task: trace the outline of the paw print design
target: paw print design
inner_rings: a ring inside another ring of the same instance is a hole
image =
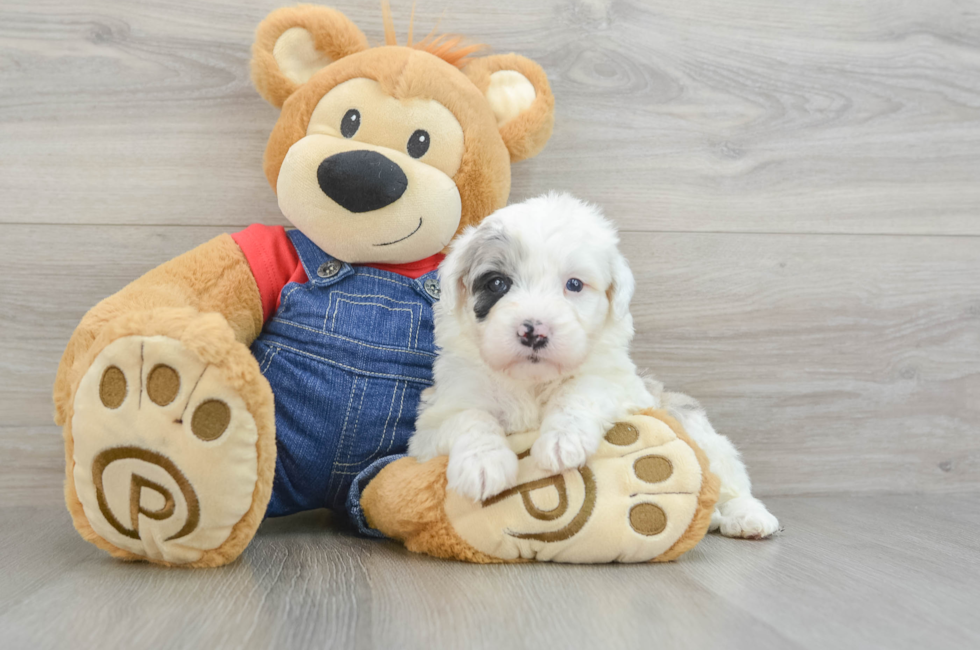
[[[600,446],[584,467],[550,476],[528,454],[536,433],[515,435],[508,438],[520,461],[518,485],[478,504],[448,491],[445,512],[457,533],[471,546],[495,558],[569,562],[637,562],[672,558],[671,549],[694,527],[698,540],[707,526],[708,514],[700,499],[707,480],[694,450],[663,421],[638,414],[610,428]]]
[[[163,336],[128,336],[111,343],[100,353],[82,379],[76,392],[71,427],[74,488],[89,524],[96,534],[113,546],[148,559],[180,564],[198,561],[207,551],[220,547],[231,535],[234,527],[250,509],[258,477],[257,427],[242,398],[230,387],[219,367],[208,365],[174,339]]]

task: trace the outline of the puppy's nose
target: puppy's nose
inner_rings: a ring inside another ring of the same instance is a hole
[[[521,344],[535,351],[542,349],[548,344],[550,332],[549,327],[539,322],[525,321],[518,327],[517,334]]]
[[[377,210],[393,203],[401,197],[407,188],[408,180],[404,172],[397,164],[378,152],[366,150],[355,150],[332,155],[321,162],[317,170],[317,178],[320,188],[327,196],[350,212],[359,213]]]

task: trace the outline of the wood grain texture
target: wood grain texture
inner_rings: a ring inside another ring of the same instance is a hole
[[[45,426],[25,427],[0,426],[0,499],[6,505],[52,505],[64,502],[63,489],[65,470],[65,453],[61,429],[52,423]]]
[[[543,63],[558,99],[554,140],[540,157],[517,166],[514,198],[562,187],[604,204],[623,225],[635,230],[980,234],[980,11],[972,0],[838,2],[829,0],[656,2],[593,0],[498,1],[458,0],[446,10],[440,29],[463,33],[502,52],[518,51]],[[0,221],[19,223],[202,224],[235,227],[257,221],[281,223],[274,198],[261,175],[261,154],[276,113],[249,88],[247,65],[252,31],[278,0],[140,1],[86,0],[0,1],[0,193],[5,199]],[[376,3],[338,2],[375,43],[381,40],[380,14]],[[442,3],[420,2],[415,23],[419,30],[435,24],[444,9]],[[408,2],[395,4],[400,33],[407,32]]]
[[[974,497],[923,495],[860,497],[783,497],[770,502],[787,529],[773,540],[755,543],[712,536],[678,562],[665,565],[559,566],[478,566],[437,560],[408,553],[394,543],[357,538],[317,513],[266,522],[239,562],[218,570],[181,571],[115,561],[78,539],[63,511],[56,507],[0,507],[0,573],[0,629],[8,648],[125,647],[182,648],[637,648],[861,649],[975,648],[980,642],[980,623],[974,611],[980,596],[980,546],[974,533],[980,524],[980,507]]]
[[[624,229],[624,248],[637,276],[635,357],[670,386],[701,398],[716,425],[743,449],[759,493],[769,496],[786,532],[768,543],[745,543],[712,536],[679,563],[665,566],[469,566],[411,555],[394,544],[358,538],[320,513],[266,522],[241,560],[221,570],[175,571],[118,563],[78,538],[62,505],[63,453],[60,432],[51,422],[50,390],[57,362],[72,329],[87,309],[155,265],[226,231],[257,222],[285,224],[261,170],[262,151],[277,114],[250,87],[247,58],[255,25],[281,0],[0,0],[0,544],[0,637],[3,648],[150,647],[542,648],[547,647],[824,648],[973,648],[979,646],[980,423],[980,10],[974,0],[744,0],[641,1],[637,0],[463,0],[417,3],[416,33],[439,26],[541,62],[558,98],[555,134],[542,156],[515,166],[513,200],[560,188],[598,202]],[[382,28],[377,2],[335,2],[378,43]],[[395,2],[396,23],[405,34],[410,2]]]
[[[980,238],[676,233],[627,233],[623,246],[639,282],[633,308],[638,333],[633,352],[638,364],[655,372],[671,388],[692,394],[704,403],[718,429],[731,436],[744,453],[760,495],[856,491],[956,491],[980,488],[980,290]],[[60,485],[60,434],[51,424],[50,390],[59,357],[74,326],[89,307],[155,265],[222,232],[217,227],[0,226],[0,235],[9,247],[2,293],[0,404],[0,439],[11,454],[8,471],[24,478],[3,478],[0,485],[33,502],[53,492],[37,487],[46,480]]]

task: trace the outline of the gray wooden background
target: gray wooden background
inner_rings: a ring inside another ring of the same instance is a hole
[[[445,13],[440,27],[533,58],[546,67],[557,98],[556,130],[543,155],[514,167],[513,200],[559,187],[600,203],[623,228],[624,247],[638,277],[636,359],[666,382],[703,400],[717,427],[741,446],[761,495],[870,491],[950,491],[980,488],[980,4],[974,2],[526,2],[419,2],[417,28],[424,31]],[[261,155],[278,112],[258,98],[248,79],[249,50],[254,27],[279,1],[4,1],[0,8],[0,487],[8,500],[59,499],[62,458],[59,433],[51,422],[50,387],[63,346],[85,310],[150,268],[216,235],[255,223],[285,223],[261,171]],[[379,4],[372,1],[340,5],[374,42],[382,40]],[[393,8],[404,36],[410,6],[407,1]]]
[[[415,31],[425,33],[442,15],[441,30],[463,33],[499,52],[518,51],[543,64],[558,101],[555,134],[542,155],[515,167],[512,200],[558,188],[600,203],[623,229],[624,248],[637,276],[635,357],[670,386],[701,398],[716,425],[743,450],[759,494],[768,496],[928,494],[932,502],[980,488],[980,4],[975,0],[693,0],[686,2],[623,0],[418,0]],[[279,0],[0,0],[0,498],[6,506],[49,507],[61,531],[62,442],[51,418],[50,388],[63,346],[86,309],[154,266],[218,234],[256,223],[285,224],[260,168],[264,145],[278,114],[251,89],[247,66],[253,29]],[[375,43],[382,39],[379,3],[335,0]],[[406,32],[411,2],[398,0],[394,9],[400,35]],[[86,548],[68,529],[58,548]],[[799,501],[778,501],[785,524]],[[830,516],[813,501],[796,511]]]

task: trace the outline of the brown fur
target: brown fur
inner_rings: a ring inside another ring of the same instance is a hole
[[[257,27],[251,70],[253,82],[262,97],[283,110],[268,142],[263,163],[267,177],[274,190],[287,149],[305,136],[311,115],[322,96],[336,85],[354,77],[374,78],[392,97],[434,99],[451,111],[463,128],[465,149],[454,179],[462,201],[461,231],[506,204],[510,188],[510,163],[538,152],[551,133],[553,98],[543,71],[537,64],[516,55],[468,59],[477,49],[450,37],[428,37],[412,47],[389,46],[370,48],[363,33],[342,13],[323,7],[303,5],[275,10]],[[242,396],[259,426],[259,478],[250,510],[223,545],[189,566],[216,566],[233,560],[249,542],[262,517],[271,492],[275,453],[272,393],[246,346],[258,336],[263,324],[261,300],[247,260],[230,236],[223,235],[156,268],[90,310],[75,331],[63,355],[54,386],[55,421],[64,427],[66,447],[66,500],[81,536],[123,559],[141,559],[100,539],[89,525],[74,490],[73,474],[72,401],[80,380],[98,353],[114,340],[129,335],[163,335],[176,338],[210,364],[217,366]],[[519,70],[535,85],[536,100],[528,111],[500,127],[484,94],[492,72],[503,68]],[[304,84],[297,84],[281,73],[273,52],[280,35],[296,26],[310,32],[315,49],[333,62]],[[414,533],[412,538],[450,540],[450,532],[433,520],[434,529]],[[453,552],[479,562],[479,556],[454,545]]]
[[[372,49],[339,61],[319,73],[284,103],[281,115],[268,141],[264,160],[265,172],[271,186],[275,188],[282,163],[289,148],[304,136],[312,114],[319,100],[333,87],[352,78],[365,77],[377,80],[386,92],[398,99],[417,97],[438,100],[457,118],[464,130],[465,151],[459,168],[453,179],[459,190],[462,203],[462,213],[459,230],[478,223],[485,217],[506,204],[510,189],[510,154],[482,92],[461,72],[451,65],[428,53],[403,47],[384,47]]]
[[[158,267],[100,303],[87,313],[73,335],[61,360],[54,388],[56,422],[64,427],[66,462],[65,494],[67,506],[82,537],[117,557],[129,560],[144,560],[105,541],[91,529],[75,492],[73,476],[72,399],[83,375],[97,355],[111,342],[128,335],[164,335],[180,340],[203,360],[223,370],[227,381],[238,390],[256,421],[259,433],[258,460],[259,478],[248,513],[234,528],[232,534],[221,547],[206,553],[199,561],[187,566],[217,566],[233,560],[248,543],[262,519],[270,496],[275,464],[275,442],[272,393],[247,345],[256,338],[262,327],[261,300],[251,271],[240,248],[228,234],[220,236]]]
[[[413,458],[404,458],[390,464],[373,479],[362,494],[361,504],[369,525],[390,537],[403,542],[409,550],[438,557],[484,564],[488,563],[521,562],[527,560],[506,560],[488,555],[472,547],[457,534],[445,513],[447,457],[441,456],[422,464]],[[694,450],[702,471],[702,480],[698,507],[685,533],[665,552],[651,561],[662,562],[674,560],[695,546],[706,534],[718,495],[719,481],[710,471],[707,457],[699,447],[692,441],[679,423],[664,411],[651,409],[640,413],[657,419],[668,425],[678,437]]]
[[[510,191],[510,163],[537,155],[550,137],[553,125],[554,99],[544,71],[535,62],[515,54],[471,58],[457,57],[456,41],[425,40],[412,47],[386,45],[373,48],[361,47],[361,31],[335,17],[336,11],[306,5],[289,11],[277,9],[259,26],[253,56],[252,80],[269,101],[283,110],[268,142],[264,158],[264,169],[270,185],[275,189],[282,163],[289,148],[306,135],[309,120],[320,99],[336,85],[360,76],[376,80],[388,94],[399,99],[419,98],[439,101],[456,117],[464,131],[465,152],[454,180],[461,196],[462,210],[459,232],[505,205]],[[335,60],[306,83],[299,87],[281,75],[272,54],[276,38],[294,25],[303,27],[313,32],[318,48]],[[534,85],[536,98],[528,110],[499,127],[484,95],[492,73],[505,69],[520,72]],[[338,48],[325,33],[313,30],[333,29],[348,55],[338,58],[333,55]],[[312,14],[323,14],[316,23],[299,9]],[[454,66],[466,63],[461,71]],[[475,52],[465,49],[465,57]]]
[[[261,373],[257,362],[246,345],[236,338],[226,319],[216,314],[203,314],[191,308],[154,308],[120,315],[102,326],[90,345],[78,358],[78,367],[87,369],[105,347],[119,338],[134,335],[146,336],[163,335],[179,340],[183,346],[219,371],[227,383],[239,393],[255,420],[258,432],[258,477],[249,511],[234,527],[229,538],[218,548],[208,551],[196,562],[177,565],[160,561],[153,562],[170,566],[202,567],[219,566],[234,560],[250,541],[263,518],[271,493],[275,467],[275,438],[274,403],[271,388]],[[116,557],[127,560],[146,560],[106,541],[91,528],[75,490],[72,428],[72,402],[66,402],[64,432],[66,462],[65,500],[77,530],[87,540]],[[84,373],[77,372],[66,389],[73,396]]]
[[[58,425],[67,424],[69,403],[74,392],[72,387],[88,367],[82,360],[96,339],[113,320],[164,307],[191,308],[201,313],[216,312],[224,315],[236,339],[247,345],[257,337],[263,325],[261,299],[253,276],[242,251],[229,235],[224,234],[159,266],[96,305],[85,315],[69,341],[59,366],[54,387],[55,420]]]
[[[333,9],[311,5],[300,5],[293,7],[285,7],[272,12],[258,26],[252,50],[251,74],[254,85],[262,97],[275,106],[280,108],[286,99],[300,87],[280,72],[273,53],[277,39],[287,30],[294,27],[302,27],[312,34],[316,48],[335,61],[355,53],[368,49],[369,45],[362,31],[343,14]]]
[[[508,149],[512,162],[517,162],[537,155],[544,147],[552,133],[554,121],[554,99],[544,71],[534,62],[515,54],[505,54],[474,59],[463,70],[481,92],[485,93],[490,84],[490,75],[500,70],[514,70],[524,75],[534,86],[536,93],[535,100],[529,109],[503,125],[500,130],[500,134]]]
[[[415,458],[403,458],[389,464],[369,484],[362,494],[361,504],[369,525],[392,538],[403,542],[408,550],[446,559],[453,559],[483,564],[508,562],[474,549],[455,532],[444,511],[447,484],[446,473],[447,457],[442,456],[421,465]]]

